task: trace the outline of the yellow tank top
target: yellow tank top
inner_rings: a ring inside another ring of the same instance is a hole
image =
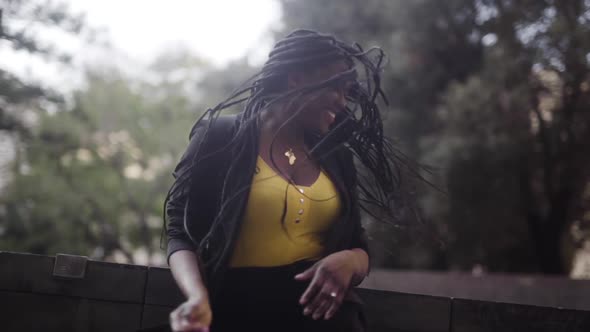
[[[254,175],[252,184],[244,217],[232,257],[230,261],[230,267],[265,267],[286,265],[301,260],[319,259],[323,251],[322,238],[321,234],[328,229],[340,213],[341,203],[337,190],[331,180],[322,170],[317,180],[310,186],[296,186],[289,183],[279,175],[259,156],[257,162],[257,170]],[[284,222],[280,220],[285,212]]]

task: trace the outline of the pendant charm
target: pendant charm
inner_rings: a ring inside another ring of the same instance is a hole
[[[289,161],[289,165],[294,165],[296,158],[294,152],[293,153],[292,149],[288,149],[290,150],[286,151],[284,155],[288,158]]]

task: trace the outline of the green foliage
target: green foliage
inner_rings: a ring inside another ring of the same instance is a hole
[[[186,146],[188,132],[197,115],[192,109],[196,106],[179,90],[174,90],[172,86],[182,84],[178,82],[151,84],[127,78],[115,71],[108,71],[88,73],[87,85],[85,89],[76,93],[74,107],[51,114],[43,114],[31,134],[22,145],[23,149],[15,162],[15,174],[1,198],[3,227],[0,247],[29,252],[46,253],[64,252],[88,255],[101,259],[111,257],[114,253],[122,254],[132,261],[136,248],[144,248],[150,256],[154,252],[160,253],[159,238],[161,227],[162,203],[171,181],[171,170]],[[175,69],[182,69],[183,63]]]
[[[389,135],[399,139],[408,153],[416,159],[437,168],[448,197],[431,190],[420,191],[419,197],[425,218],[436,226],[446,244],[441,248],[432,237],[415,234],[410,228],[389,228],[383,225],[371,225],[378,261],[386,266],[465,269],[480,265],[495,271],[539,271],[562,274],[569,267],[563,249],[570,223],[575,220],[586,225],[589,208],[582,195],[590,180],[588,150],[590,121],[587,110],[590,106],[590,39],[586,38],[590,28],[590,4],[586,1],[476,1],[472,0],[368,1],[347,0],[295,1],[283,0],[286,28],[307,27],[337,34],[341,38],[357,41],[367,46],[380,45],[390,55],[390,66],[383,76],[387,92],[393,102],[386,126]]]
[[[86,26],[83,15],[74,15],[65,4],[59,2],[27,0],[11,0],[3,2],[0,12],[0,42],[14,51],[25,52],[51,62],[68,63],[72,57],[50,41],[37,35],[40,30],[53,30],[77,38],[86,38],[91,39],[93,32]],[[27,127],[23,122],[24,113],[44,108],[47,104],[58,104],[62,103],[62,97],[57,93],[36,83],[24,81],[5,69],[0,68],[0,129],[23,135],[27,135]]]
[[[141,250],[153,263],[162,263],[162,252],[159,247],[164,198],[172,180],[171,172],[187,145],[190,128],[206,106],[218,102],[253,71],[244,63],[233,64],[231,72],[210,69],[208,64],[185,49],[180,48],[158,56],[142,78],[131,78],[112,68],[93,68],[87,71],[85,86],[68,98],[71,102],[65,104],[60,96],[34,85],[21,81],[12,73],[0,70],[0,129],[11,131],[16,154],[0,192],[0,250],[11,250],[47,254],[62,252],[85,255],[98,259],[123,259],[134,262]],[[23,50],[56,62],[67,59],[55,47],[34,35],[35,29],[20,29],[16,20],[29,21],[39,29],[57,29],[76,35],[84,29],[82,17],[72,15],[65,6],[51,2],[38,4],[33,1],[10,1],[4,9],[3,15],[11,17],[1,37],[9,41],[13,50]],[[23,110],[31,114],[28,124],[23,123]],[[48,101],[54,104],[48,108]]]
[[[418,161],[435,168],[435,181],[448,195],[424,187],[416,192],[426,224],[392,226],[372,223],[369,228],[374,248],[374,262],[381,266],[469,270],[478,265],[493,271],[564,273],[568,268],[568,248],[584,241],[567,237],[572,222],[581,233],[590,228],[590,154],[590,37],[590,5],[587,1],[435,0],[282,0],[284,32],[300,27],[329,32],[368,47],[379,45],[389,54],[389,65],[382,79],[391,104],[384,116],[387,135],[399,140],[402,149]],[[74,94],[71,105],[59,102],[61,98],[47,90],[18,80],[14,74],[0,69],[0,130],[16,131],[16,154],[8,184],[0,195],[0,248],[41,253],[69,252],[107,258],[122,254],[132,261],[139,247],[150,255],[157,253],[163,200],[171,180],[170,171],[187,145],[187,134],[200,112],[224,99],[255,71],[244,60],[216,70],[183,48],[159,56],[143,79],[132,79],[116,71],[94,68],[87,73],[87,85]],[[12,0],[4,7],[4,17],[18,17],[77,35],[86,29],[82,20],[60,5]],[[66,59],[58,50],[35,36],[34,31],[5,24],[1,37],[14,47],[58,61]],[[20,114],[23,109],[37,110],[26,127]],[[51,113],[47,111],[47,101],[58,102]]]

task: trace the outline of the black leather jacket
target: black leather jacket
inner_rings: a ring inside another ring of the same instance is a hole
[[[222,242],[230,243],[229,250],[215,260],[221,266],[226,266],[236,240],[249,193],[249,189],[255,169],[258,150],[258,141],[251,145],[251,153],[242,153],[230,149],[214,154],[204,162],[199,163],[191,172],[192,181],[190,191],[185,190],[170,197],[166,205],[167,221],[167,253],[168,257],[177,250],[197,250],[198,244],[207,233],[213,221],[220,210],[221,192],[231,158],[238,158],[239,177],[231,180],[235,182],[231,200],[224,210],[229,212],[224,216],[228,226],[220,237],[213,238],[207,247],[218,245]],[[364,229],[361,224],[356,185],[356,170],[353,163],[352,154],[347,148],[343,147],[318,160],[334,183],[342,198],[341,216],[325,236],[326,255],[343,249],[361,248],[368,252],[367,241]],[[211,127],[206,139],[204,134],[208,121],[202,120],[193,130],[189,145],[173,173],[175,178],[190,166],[192,159],[200,144],[202,153],[207,154],[218,150],[229,142],[239,123],[237,115],[219,117]],[[195,243],[187,234],[187,228]],[[202,256],[208,252],[201,252]]]

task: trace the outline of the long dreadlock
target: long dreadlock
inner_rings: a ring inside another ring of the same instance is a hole
[[[375,216],[374,210],[384,211],[395,220],[404,203],[404,196],[401,187],[401,169],[407,166],[407,160],[383,134],[383,126],[378,104],[379,100],[387,104],[387,100],[382,90],[380,75],[385,64],[385,53],[377,47],[365,51],[359,44],[348,45],[332,36],[309,30],[296,30],[276,43],[261,71],[252,77],[226,99],[213,108],[207,110],[196,123],[191,132],[203,121],[207,121],[203,142],[221,112],[235,105],[244,104],[237,128],[230,141],[220,149],[209,154],[201,153],[200,146],[192,157],[191,164],[177,175],[175,183],[168,193],[165,203],[174,195],[190,188],[192,170],[199,164],[218,153],[231,150],[232,158],[224,180],[220,208],[208,233],[199,243],[199,251],[213,239],[226,243],[210,254],[211,261],[229,251],[228,235],[233,227],[225,222],[229,213],[235,213],[226,208],[233,200],[249,188],[236,185],[243,176],[252,176],[240,171],[237,161],[256,153],[258,146],[259,123],[262,112],[282,102],[292,106],[293,101],[302,101],[283,126],[296,117],[306,104],[316,98],[328,89],[344,82],[354,82],[346,95],[347,102],[346,111],[338,113],[335,126],[324,136],[312,135],[314,143],[309,152],[319,160],[345,145],[353,153],[361,167],[358,178],[359,200],[362,209]],[[342,59],[350,65],[350,69],[319,83],[292,90],[287,90],[287,74],[298,71],[308,71]],[[189,206],[185,206],[185,230],[193,242],[197,242],[191,235],[187,226],[186,213]],[[164,225],[166,225],[166,216],[164,211]]]

